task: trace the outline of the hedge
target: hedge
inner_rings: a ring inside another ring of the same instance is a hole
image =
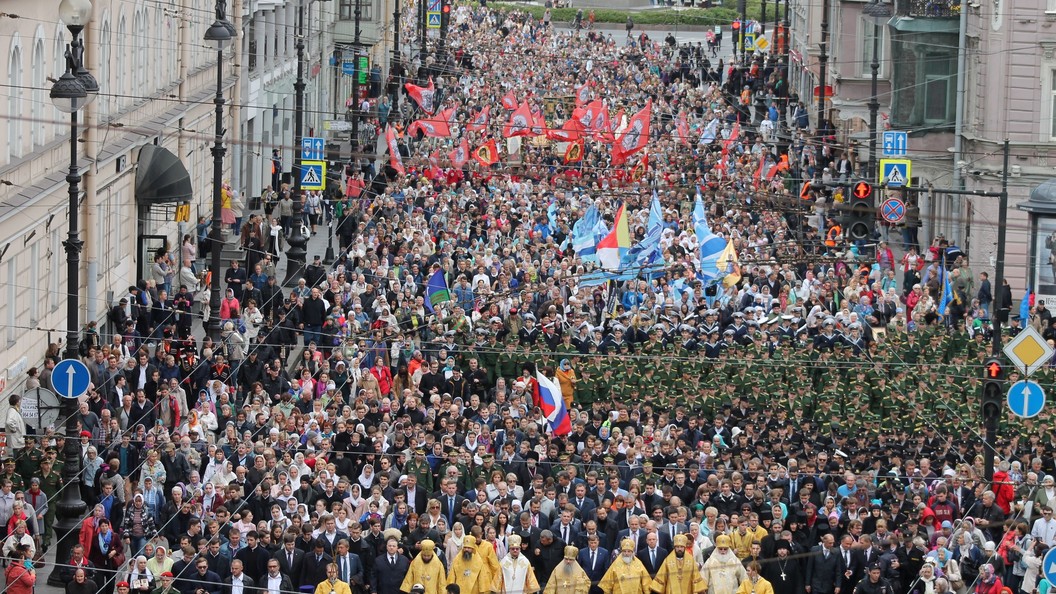
[[[648,25],[727,26],[739,17],[736,7],[736,0],[725,0],[724,6],[705,9],[701,8],[691,8],[676,10],[663,8],[634,10],[603,9],[593,8],[596,23],[625,23],[629,14],[636,24]],[[542,18],[546,8],[539,4],[507,2],[488,3],[501,10],[516,10],[528,12],[535,18]],[[550,11],[553,23],[567,23],[573,20],[578,8],[557,8]],[[761,8],[761,0],[747,0],[747,16],[758,21],[762,15]],[[767,3],[767,23],[773,23],[773,3]],[[590,13],[591,8],[584,8],[584,14]]]

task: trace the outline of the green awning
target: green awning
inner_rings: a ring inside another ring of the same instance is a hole
[[[935,34],[946,33],[959,34],[959,23],[957,18],[917,18],[905,16],[894,16],[887,24],[896,31],[903,33],[914,33]]]

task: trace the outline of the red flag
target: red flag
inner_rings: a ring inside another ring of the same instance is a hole
[[[770,167],[768,171],[766,176],[768,180],[773,179],[779,172],[785,171],[789,169],[789,163],[787,155],[781,155],[779,163]]]
[[[753,176],[754,179],[753,184],[756,188],[758,185],[762,179],[764,171],[765,165],[765,155],[761,154],[760,156],[758,168],[757,169]]]
[[[390,166],[394,169],[401,175],[405,174],[405,170],[402,161],[397,141],[398,136],[394,128],[390,125],[388,125],[385,132],[386,142],[390,152]]]
[[[508,122],[504,125],[503,132],[503,136],[507,138],[519,136],[528,136],[532,134],[533,116],[530,107],[527,102],[524,102],[511,114]]]
[[[545,134],[547,139],[563,142],[573,142],[582,138],[583,132],[583,127],[579,120],[573,118],[568,120],[561,128],[555,129],[546,129]]]
[[[532,124],[530,132],[530,136],[539,136],[544,135],[547,128],[545,120],[542,111],[539,110],[532,113]]]
[[[573,110],[572,118],[580,122],[585,132],[593,132],[592,128],[595,116],[601,108],[601,99],[592,102],[586,105],[578,107]]]
[[[408,126],[407,131],[408,135],[415,135],[419,129],[426,137],[447,137],[451,136],[450,121],[456,110],[452,107],[439,113],[434,117],[417,120]]]
[[[721,152],[722,156],[726,156],[728,152],[730,147],[734,144],[739,136],[740,131],[739,122],[735,122],[732,128],[731,133],[729,139],[723,141],[723,144]]]
[[[430,115],[434,113],[435,109],[434,103],[435,87],[432,79],[430,77],[428,87],[422,87],[409,83],[405,83],[405,88],[410,97],[415,101],[422,110]]]
[[[460,169],[466,164],[470,156],[469,151],[469,147],[467,139],[463,136],[461,143],[451,151],[449,153],[449,159],[454,167]]]
[[[474,150],[472,156],[477,162],[486,167],[487,167],[499,161],[497,145],[494,139],[489,139],[486,143]]]
[[[512,111],[517,109],[518,105],[517,99],[512,90],[510,90],[502,99],[502,104],[505,109]]]
[[[564,163],[566,164],[581,161],[584,154],[584,139],[581,137],[573,142],[569,143],[564,155]]]
[[[590,98],[590,83],[586,83],[583,85],[575,88],[574,95],[575,93],[575,105],[579,107],[587,103]]]
[[[611,144],[615,142],[614,128],[623,120],[624,114],[622,108],[615,118],[610,118],[607,108],[603,108],[600,116],[596,116],[593,128],[594,132],[595,138],[607,144]]]
[[[676,131],[679,137],[679,141],[686,147],[690,146],[690,141],[689,137],[690,131],[689,126],[684,113],[681,113],[676,124]]]
[[[474,117],[471,122],[466,125],[466,130],[470,132],[478,132],[484,130],[488,123],[490,110],[490,106],[487,106]]]
[[[645,107],[633,116],[624,130],[616,139],[612,151],[613,165],[619,165],[625,162],[629,156],[645,148],[649,142],[651,111],[652,104],[650,99]]]

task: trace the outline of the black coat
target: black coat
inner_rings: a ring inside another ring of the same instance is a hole
[[[293,560],[292,565],[289,561],[285,547],[271,555],[274,559],[278,560],[280,571],[283,575],[288,576],[293,583],[298,584],[305,565],[306,554],[295,547],[293,551]]]
[[[379,593],[398,592],[409,569],[410,561],[402,555],[396,554],[396,564],[391,567],[387,553],[375,557],[370,579],[371,591]]]
[[[305,556],[304,563],[298,586],[309,585],[316,585],[327,579],[326,570],[327,565],[331,563],[333,559],[330,555],[324,553],[321,559],[317,560],[317,555],[313,552]]]
[[[836,550],[831,550],[827,558],[825,558],[822,545],[811,548],[810,556],[807,563],[805,585],[811,586],[811,594],[832,594],[837,583],[841,561]]]
[[[651,577],[655,577],[656,574],[666,558],[668,551],[657,545],[656,552],[656,559],[654,564],[648,547],[640,548],[637,554],[638,558],[646,568]]]
[[[256,581],[254,580],[245,573],[242,574],[243,584],[243,594],[254,591],[252,588],[256,585]],[[232,582],[232,576],[227,576],[223,581],[222,594],[232,594],[232,590],[231,586]]]

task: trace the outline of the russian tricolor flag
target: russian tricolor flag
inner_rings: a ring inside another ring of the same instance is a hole
[[[554,381],[537,371],[535,384],[536,400],[539,404],[545,417],[549,424],[554,436],[568,435],[571,431],[571,422],[559,387]]]
[[[625,213],[625,205],[621,204],[617,211],[612,230],[598,242],[596,250],[598,260],[605,272],[616,272],[620,270],[620,263],[623,256],[631,246],[629,227]]]

